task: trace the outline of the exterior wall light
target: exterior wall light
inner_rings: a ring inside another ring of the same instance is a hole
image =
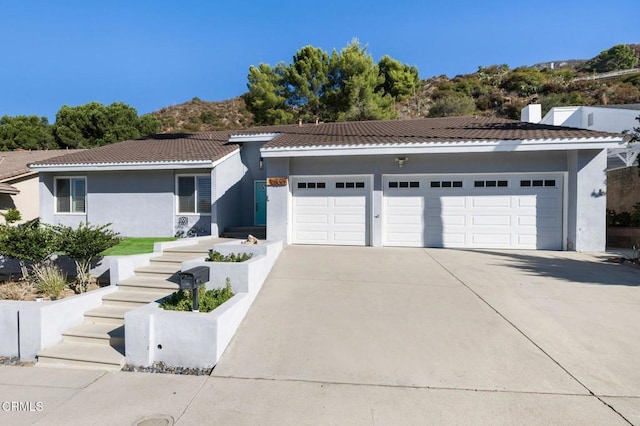
[[[395,160],[398,164],[399,168],[402,168],[404,164],[404,163],[408,161],[408,157],[396,157]]]

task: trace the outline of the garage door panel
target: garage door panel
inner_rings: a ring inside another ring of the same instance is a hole
[[[431,216],[431,221],[436,221],[439,219],[442,225],[449,226],[465,226],[466,222],[466,215],[448,215],[444,217]]]
[[[476,233],[472,235],[472,242],[474,246],[497,247],[507,247],[511,245],[511,233],[492,233],[482,234]]]
[[[383,209],[384,219],[383,244],[412,246],[421,240],[425,246],[446,247],[552,249],[562,249],[562,175],[532,175],[523,174],[498,176],[481,175],[462,178],[463,186],[454,187],[447,182],[455,182],[456,178],[444,175],[417,177],[388,176],[383,179],[384,196]],[[387,182],[404,180],[421,180],[421,187],[412,191],[408,189],[390,188]]]
[[[490,209],[499,208],[507,208],[511,207],[511,196],[473,196],[475,197],[470,197],[472,201],[471,206],[475,208],[492,208]]]
[[[293,244],[327,244],[350,245],[366,245],[368,236],[369,185],[366,178],[349,176],[338,177],[297,177],[292,179],[293,197]]]
[[[466,235],[463,233],[446,233],[440,238],[441,242],[438,246],[449,247],[464,247],[466,244]]]
[[[318,224],[325,225],[329,223],[329,219],[326,215],[310,214],[299,214],[295,216],[298,223],[313,224]]]
[[[499,226],[511,226],[511,215],[473,215],[472,218],[472,225]]]
[[[518,217],[517,215],[517,222],[519,226],[531,226],[535,227],[537,223],[537,219],[536,216],[532,215],[528,216],[523,216],[519,215]]]
[[[365,226],[366,219],[364,215],[356,214],[346,214],[342,215],[333,215],[334,224],[338,226],[341,225],[353,225],[362,225],[360,228],[364,229],[364,224]]]
[[[444,208],[466,208],[466,201],[465,197],[440,196],[439,198],[435,199],[431,199],[427,202],[428,208],[433,209],[441,210]]]
[[[352,207],[364,210],[363,196],[335,196],[330,198],[333,202],[333,207]]]

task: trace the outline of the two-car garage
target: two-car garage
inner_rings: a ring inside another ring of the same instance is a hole
[[[292,240],[293,244],[371,245],[372,232],[380,232],[383,246],[422,247],[538,249],[561,250],[563,245],[563,212],[564,178],[562,173],[516,174],[495,175],[479,174],[457,175],[384,175],[379,177],[380,185],[377,189],[381,198],[379,212],[374,211],[373,204],[374,196],[372,176],[349,175],[324,177],[292,177]],[[373,218],[379,219],[379,229],[372,229]]]

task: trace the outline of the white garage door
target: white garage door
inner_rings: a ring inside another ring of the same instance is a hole
[[[390,246],[443,247],[464,248],[562,249],[562,208],[563,180],[561,174],[523,175],[492,176],[484,175],[446,176],[385,176],[383,180],[384,192],[384,214],[383,245]]]
[[[342,176],[338,177],[292,177],[293,207],[293,244],[356,245],[369,245],[369,217],[371,184],[369,176]]]

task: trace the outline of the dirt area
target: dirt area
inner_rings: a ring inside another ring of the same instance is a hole
[[[0,277],[0,300],[33,301],[41,297],[45,302],[52,299],[45,294],[38,291],[36,285],[26,280],[12,280],[11,277]],[[71,288],[67,287],[63,291],[58,299],[61,299],[72,296],[76,294]],[[95,282],[89,286],[88,291],[92,291],[101,287]]]

